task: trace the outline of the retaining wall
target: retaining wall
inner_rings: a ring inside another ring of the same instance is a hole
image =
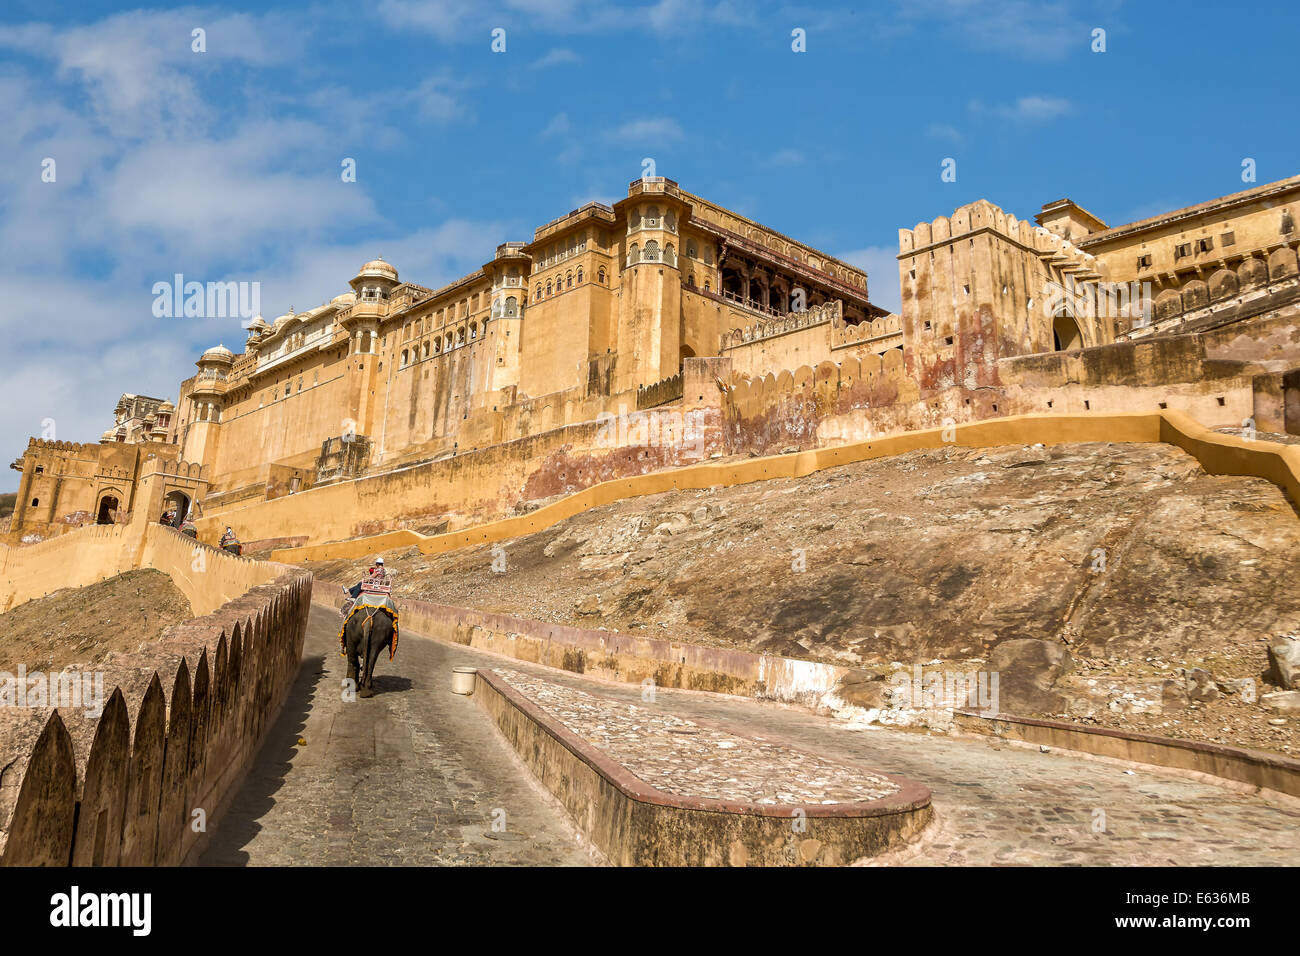
[[[1192,454],[1209,474],[1251,475],[1264,478],[1280,485],[1300,508],[1300,447],[1246,439],[1210,431],[1183,413],[1167,410],[1155,413],[1021,415],[896,434],[864,441],[770,457],[695,465],[602,482],[529,513],[438,535],[425,535],[412,531],[392,532],[355,540],[277,550],[271,557],[284,561],[351,559],[395,548],[415,546],[424,554],[439,554],[473,545],[503,541],[540,531],[583,511],[624,499],[676,490],[730,486],[773,478],[798,478],[827,468],[949,445],[972,447],[1093,442],[1169,442]]]
[[[1161,767],[1198,772],[1300,798],[1300,761],[1272,754],[1240,748],[1104,728],[1085,727],[1071,723],[999,714],[991,717],[969,711],[956,710],[954,714],[955,727],[965,732],[1014,740]]]
[[[924,828],[931,818],[931,792],[913,781],[887,774],[901,790],[877,801],[826,805],[763,805],[668,794],[649,785],[566,728],[492,672],[479,669],[473,697],[540,781],[556,796],[588,838],[617,866],[841,865],[901,846]],[[802,833],[793,828],[797,810],[802,812]]]

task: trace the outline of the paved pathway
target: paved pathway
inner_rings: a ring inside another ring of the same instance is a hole
[[[338,651],[338,612],[313,606],[301,669],[288,701],[232,805],[217,826],[201,865],[590,865],[593,861],[561,810],[541,791],[472,700],[450,693],[450,670],[455,650],[405,633],[393,663],[384,654],[376,667],[376,697],[344,703],[340,689],[346,666]]]
[[[1139,771],[1128,774],[1114,764],[978,740],[935,737],[892,729],[856,729],[793,709],[732,698],[660,689],[652,706],[643,701],[640,687],[598,681],[405,635],[396,662],[380,661],[376,698],[344,704],[338,690],[343,663],[336,650],[336,613],[316,607],[309,628],[303,671],[283,715],[202,862],[207,863],[585,864],[591,860],[561,813],[528,777],[472,701],[449,693],[452,664],[508,667],[559,683],[775,741],[792,743],[831,758],[916,779],[931,788],[940,823],[909,864],[1300,865],[1300,808],[1272,806],[1256,797],[1180,778]],[[492,833],[494,807],[505,810],[506,832]],[[307,747],[291,746],[301,731]]]

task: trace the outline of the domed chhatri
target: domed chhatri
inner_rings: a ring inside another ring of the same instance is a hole
[[[398,273],[395,267],[386,261],[381,256],[373,260],[366,262],[361,268],[356,278],[360,279],[371,278],[381,278],[388,279],[394,282],[398,282]]]
[[[208,349],[203,353],[199,361],[200,363],[211,362],[220,362],[228,364],[234,362],[234,354],[222,344]]]

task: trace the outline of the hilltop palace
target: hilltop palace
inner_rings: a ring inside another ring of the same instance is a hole
[[[457,527],[601,481],[709,457],[816,446],[896,431],[1023,413],[1183,409],[1208,426],[1300,433],[1300,280],[1297,276],[1300,175],[1125,225],[1110,226],[1068,199],[1051,202],[1029,223],[981,200],[899,234],[900,315],[872,305],[864,271],[702,199],[664,178],[637,180],[613,207],[592,202],[536,229],[530,242],[507,242],[478,270],[436,290],[415,283],[381,258],[364,264],[346,291],[314,309],[253,322],[242,351],[210,347],[171,401],[126,393],[99,443],[32,440],[12,466],[23,473],[7,541],[30,544],[83,524],[155,520],[168,509],[194,516],[205,539],[229,523],[253,546],[270,547],[344,538],[388,529]],[[609,416],[656,423],[653,432],[624,428],[610,441]]]

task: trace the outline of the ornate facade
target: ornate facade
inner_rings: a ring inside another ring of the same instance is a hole
[[[173,493],[193,498],[207,517],[357,478],[399,472],[595,421],[603,415],[676,403],[721,405],[730,380],[803,369],[849,368],[875,384],[873,405],[1002,387],[998,362],[1019,356],[1090,348],[1137,338],[1216,328],[1266,314],[1296,300],[1300,176],[1135,223],[1112,228],[1069,199],[1047,204],[1032,224],[981,200],[899,233],[900,316],[871,304],[865,272],[700,198],[661,178],[635,181],[614,206],[590,203],[536,229],[530,242],[504,242],[480,269],[436,290],[416,284],[380,257],[363,266],[343,293],[313,309],[252,323],[240,353],[218,344],[202,354],[197,373],[180,384],[177,404],[125,394],[100,445],[58,445],[35,440],[13,466],[24,473],[10,539],[31,540],[141,506],[135,489],[143,473],[169,473],[149,495],[152,509]],[[717,390],[700,384],[705,373],[717,376]],[[997,401],[971,406],[999,415]],[[1117,285],[1134,294],[1107,299]]]

